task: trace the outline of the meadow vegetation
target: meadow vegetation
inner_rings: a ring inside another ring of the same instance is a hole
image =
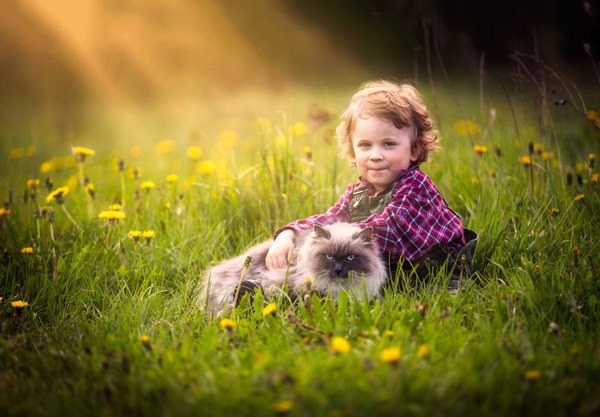
[[[423,287],[387,288],[382,298],[368,305],[343,295],[338,303],[309,294],[297,301],[283,295],[271,300],[245,298],[231,316],[215,318],[204,314],[196,301],[198,285],[207,267],[271,236],[278,225],[327,209],[355,177],[352,167],[337,157],[333,128],[353,88],[333,100],[339,107],[314,107],[307,113],[285,108],[232,126],[211,126],[169,138],[152,136],[140,143],[88,140],[45,146],[40,134],[2,141],[0,192],[5,204],[0,210],[0,405],[3,415],[274,415],[307,416],[412,415],[596,415],[600,411],[599,188],[600,114],[583,101],[551,99],[544,103],[529,91],[517,88],[482,98],[469,92],[423,91],[439,122],[444,150],[421,168],[433,178],[451,207],[461,215],[465,226],[481,234],[475,257],[475,275],[459,295],[448,295],[444,284],[448,278],[441,273]]]

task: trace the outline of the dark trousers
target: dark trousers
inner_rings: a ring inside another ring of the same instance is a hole
[[[389,275],[388,284],[396,286],[403,287],[402,277],[409,277],[410,284],[416,284],[417,287],[428,281],[429,277],[445,268],[449,276],[453,279],[469,278],[473,273],[473,261],[476,245],[479,237],[477,233],[469,229],[464,228],[465,241],[467,242],[465,246],[455,253],[449,254],[442,248],[438,246],[435,247],[415,261],[411,262],[407,260],[389,262]]]

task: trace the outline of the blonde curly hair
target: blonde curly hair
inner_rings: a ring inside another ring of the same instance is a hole
[[[406,83],[399,84],[385,80],[364,82],[353,96],[347,109],[341,116],[341,121],[336,130],[340,155],[353,162],[355,157],[352,144],[352,137],[358,118],[373,116],[393,123],[398,128],[412,127],[415,131],[414,139],[412,145],[412,151],[418,152],[418,157],[415,163],[419,164],[428,160],[431,153],[440,150],[439,139],[439,133],[434,127],[433,121],[416,88]]]

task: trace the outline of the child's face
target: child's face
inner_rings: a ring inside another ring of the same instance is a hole
[[[365,118],[358,118],[352,137],[352,143],[354,154],[354,161],[361,177],[373,185],[377,191],[381,191],[395,181],[401,170],[407,169],[410,165],[411,161],[415,161],[418,157],[418,153],[412,151],[412,144],[414,140],[414,129],[407,127],[399,129],[391,122],[372,116]]]

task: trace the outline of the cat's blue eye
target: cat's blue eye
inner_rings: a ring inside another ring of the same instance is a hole
[[[355,259],[355,255],[348,255],[346,258],[346,260],[351,261]]]
[[[333,260],[334,257],[332,255],[326,254],[325,256],[327,260]]]

